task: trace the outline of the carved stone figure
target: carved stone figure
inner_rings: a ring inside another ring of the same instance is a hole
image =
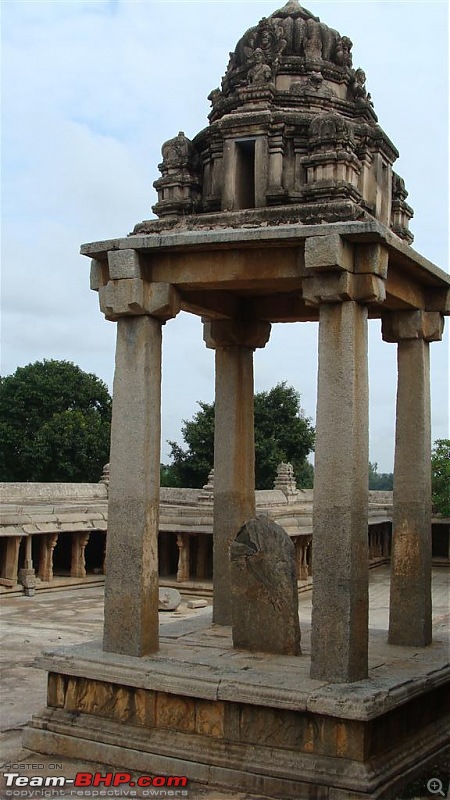
[[[367,91],[365,86],[366,80],[366,75],[364,71],[359,67],[355,72],[352,82],[350,84],[349,88],[354,99],[357,100],[367,100]]]
[[[344,36],[339,38],[336,44],[335,61],[338,65],[343,66],[352,67],[352,56],[351,51],[353,44],[349,37]]]
[[[261,48],[257,48],[254,54],[255,64],[248,72],[247,79],[248,77],[248,83],[253,84],[266,84],[272,81],[273,75],[271,67],[266,62],[265,64],[264,54]]]
[[[212,106],[213,107],[217,105],[222,98],[223,97],[222,93],[220,89],[216,88],[211,91],[207,98],[210,102]]]
[[[259,45],[263,52],[268,62],[272,62],[280,57],[286,46],[286,42],[283,29],[281,25],[277,25],[274,20],[263,18],[258,26],[259,30]]]
[[[295,95],[317,94],[319,97],[326,98],[331,98],[336,96],[336,94],[324,81],[322,73],[317,71],[312,71],[305,82],[296,82],[293,86],[291,91]]]
[[[265,63],[270,65],[278,63],[279,58],[285,49],[287,43],[284,37],[284,31],[282,26],[278,24],[272,19],[263,18],[260,22],[256,29],[251,30],[246,36],[243,45],[243,52],[247,61],[255,60],[256,50],[261,49]],[[238,45],[236,53],[240,50]]]

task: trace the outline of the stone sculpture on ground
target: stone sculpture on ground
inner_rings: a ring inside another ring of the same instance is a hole
[[[295,566],[295,550],[291,539],[283,529],[267,517],[260,516],[247,522],[240,530],[230,548],[231,576],[232,635],[233,646],[244,649],[289,655],[300,655],[300,630],[298,610],[298,596]]]
[[[167,587],[159,587],[159,603],[158,608],[162,611],[171,611],[177,609],[181,602],[181,595],[179,591],[175,589]]]

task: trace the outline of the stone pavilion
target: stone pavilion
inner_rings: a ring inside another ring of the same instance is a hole
[[[329,27],[293,0],[243,34],[232,53],[220,87],[211,91],[209,123],[192,141],[182,132],[163,144],[154,219],[140,223],[129,236],[83,245],[81,252],[92,260],[91,282],[106,318],[117,323],[103,643],[47,654],[44,663],[49,672],[48,707],[28,728],[25,744],[35,750],[77,756],[122,767],[186,775],[198,781],[284,798],[387,798],[444,745],[448,735],[448,642],[432,641],[429,346],[441,339],[444,315],[450,313],[450,277],[413,249],[405,181],[393,169],[399,153],[377,121],[363,70],[352,61],[352,40]],[[272,322],[319,321],[317,432],[313,510],[313,600],[310,646],[302,636],[302,655],[257,654],[232,647],[229,548],[243,525],[255,516],[253,403],[253,351],[268,344]],[[216,401],[213,532],[213,622],[209,626],[160,640],[158,628],[158,533],[162,330],[182,309],[203,317],[205,345],[215,351]],[[398,349],[398,374],[389,633],[376,632],[369,645],[368,604],[368,401],[367,318],[381,319],[383,338]]]

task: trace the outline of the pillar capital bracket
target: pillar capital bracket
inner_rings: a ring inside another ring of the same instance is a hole
[[[421,310],[407,310],[403,311],[387,312],[382,315],[382,337],[385,342],[398,342],[402,340],[407,340],[422,339],[428,342],[441,340],[444,326],[444,318],[441,313]]]
[[[389,254],[387,249],[381,243],[350,243],[337,233],[333,233],[320,236],[312,236],[306,239],[305,246],[305,276],[309,277],[321,273],[335,273],[346,272],[358,274],[370,274],[385,279],[387,275]]]
[[[335,303],[353,300],[362,304],[383,303],[386,297],[385,283],[381,277],[370,273],[356,274],[349,272],[344,271],[340,272],[325,272],[305,278],[302,285],[303,297],[305,304],[315,306],[325,303]]]
[[[105,314],[105,318],[111,321],[116,321],[123,316],[139,316],[146,315],[155,317],[164,322],[169,319],[175,317],[180,310],[181,305],[178,292],[171,284],[163,283],[151,283],[138,278],[121,278],[110,280],[103,286],[99,286],[99,299],[101,311]]]
[[[269,340],[271,328],[270,323],[257,320],[238,319],[204,321],[204,333],[203,337],[207,348],[214,349],[228,347],[245,347],[250,349],[263,348]]]
[[[145,273],[139,253],[135,250],[131,249],[125,249],[121,250],[112,250],[107,252],[107,261],[92,260],[90,274],[90,289],[97,291],[104,286],[110,281],[114,280],[129,279],[141,279],[145,277]]]

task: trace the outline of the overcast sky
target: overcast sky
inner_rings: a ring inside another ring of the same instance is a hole
[[[182,130],[191,138],[207,124],[209,91],[219,85],[231,51],[244,31],[278,8],[276,0],[178,2],[141,0],[2,0],[3,56],[2,360],[1,374],[10,374],[19,366],[46,358],[67,359],[100,376],[112,388],[116,324],[104,321],[98,307],[97,294],[89,290],[89,260],[79,255],[80,243],[126,235],[139,220],[150,218],[156,196],[151,183],[157,178],[161,144]],[[417,250],[448,271],[448,110],[447,106],[448,2],[334,1],[308,3],[309,10],[353,41],[354,67],[363,67],[380,123],[401,153],[394,169],[404,178],[415,214],[411,224]],[[195,414],[197,400],[212,401],[214,389],[214,354],[203,346],[200,319],[183,314],[164,327],[163,406],[163,460],[167,460],[167,439],[180,439],[181,423]],[[300,390],[304,412],[314,419],[316,402],[317,328],[316,324],[274,325],[269,344],[255,355],[255,390],[267,390],[283,379]],[[378,462],[380,471],[391,471],[393,463],[396,374],[396,345],[381,342],[379,322],[370,322],[370,459]],[[444,343],[432,343],[433,439],[449,436],[449,331]]]

